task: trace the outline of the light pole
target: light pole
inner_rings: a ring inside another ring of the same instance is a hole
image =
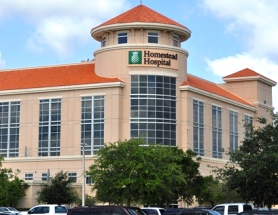
[[[82,206],[85,206],[85,174],[86,176],[85,171],[85,149],[86,143],[81,143],[82,151],[83,155],[82,164],[82,178],[83,176],[82,185]]]

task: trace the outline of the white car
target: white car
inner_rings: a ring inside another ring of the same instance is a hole
[[[4,214],[8,213],[12,215],[20,214],[18,213],[20,212],[16,209],[12,207],[0,207],[0,215],[2,213],[6,213]]]
[[[37,205],[33,207],[28,211],[24,212],[20,212],[21,215],[40,215],[44,214],[45,215],[66,215],[67,213],[67,207],[66,207],[62,205],[55,205],[50,204],[48,205]]]
[[[147,207],[143,208],[140,208],[147,213],[149,215],[161,215],[163,214],[165,210],[164,208],[154,207]]]
[[[253,210],[253,206],[251,204],[243,203],[226,203],[224,204],[220,204],[213,207],[212,210],[214,210],[218,212],[222,215],[235,215],[241,212],[246,211],[251,211]]]

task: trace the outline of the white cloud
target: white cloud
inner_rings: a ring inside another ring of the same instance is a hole
[[[278,57],[278,22],[274,21],[278,19],[278,0],[267,0],[269,1],[261,0],[227,0],[223,1],[213,0],[204,0],[203,2],[205,7],[214,15],[219,18],[227,22],[226,31],[236,35],[240,39],[242,40],[242,44],[246,46],[245,48],[251,53],[255,55],[264,57],[266,54],[270,58],[274,59]]]
[[[49,0],[45,1],[31,0],[20,1],[14,0],[0,0],[1,7],[0,10],[0,19],[9,18],[15,15],[23,19],[30,24],[34,26],[35,31],[31,33],[27,43],[28,47],[34,50],[41,52],[50,49],[54,50],[61,57],[66,57],[72,53],[75,47],[85,46],[90,40],[93,40],[90,35],[90,30],[95,26],[117,15],[122,11],[126,10],[129,6],[127,0],[119,0],[115,1],[111,0],[78,0],[80,1],[72,0]]]
[[[228,75],[241,70],[247,68],[251,69],[277,82],[277,80],[278,64],[266,58],[257,58],[246,53],[242,54],[238,54],[234,56],[231,56],[218,59],[212,60],[207,59],[206,61],[208,65],[208,69],[209,71],[214,73],[221,77]],[[273,88],[273,106],[275,107],[275,111],[277,111],[278,105],[278,87],[276,86],[274,87]]]
[[[0,69],[4,69],[5,65],[5,62],[3,58],[2,60],[2,55],[0,51]]]
[[[263,0],[227,0],[223,1],[213,0],[203,0],[203,6],[212,14],[226,23],[226,32],[235,35],[242,45],[243,53],[236,53],[232,56],[228,56],[217,59],[207,59],[208,69],[222,77],[245,68],[249,68],[277,82],[278,64],[274,61],[278,56],[278,23],[274,20],[278,20],[278,1],[274,0],[265,1]],[[276,112],[278,107],[278,89],[277,86],[273,88],[273,106],[276,107]]]

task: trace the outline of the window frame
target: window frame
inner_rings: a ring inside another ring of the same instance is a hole
[[[233,110],[229,110],[229,134],[230,150],[236,150],[238,149],[239,135],[238,120],[239,116],[238,112]]]
[[[85,144],[84,149],[85,155],[92,155],[96,153],[100,149],[104,147],[104,123],[105,119],[104,114],[105,116],[105,96],[100,94],[101,95],[86,96],[82,96],[81,99],[81,142]],[[80,155],[83,155],[83,146],[80,146]]]
[[[24,178],[25,181],[32,181],[34,178],[34,174],[32,173],[25,173]]]
[[[38,145],[38,157],[45,157],[60,156],[61,146],[61,124],[62,118],[61,120],[62,114],[62,98],[44,98],[39,100],[39,122]]]
[[[222,135],[222,109],[221,107],[216,105],[212,105],[212,156],[215,158],[222,158],[222,140],[223,142]]]
[[[107,43],[106,38],[107,40],[106,36],[103,36],[102,39],[101,43],[101,47],[106,47],[107,44],[105,43]]]
[[[177,34],[173,34],[172,36],[173,46],[178,47],[180,46],[179,40],[179,36]]]
[[[77,172],[68,172],[68,179],[69,179],[74,183],[78,182],[77,181]]]
[[[193,151],[197,153],[198,155],[203,156],[204,156],[204,102],[196,99],[193,99]]]
[[[124,31],[122,32],[118,32],[117,34],[117,38],[118,40],[117,39],[118,44],[127,44],[128,42],[128,32]],[[123,40],[125,41],[122,41]]]
[[[160,36],[158,31],[148,31],[147,34],[147,43],[156,44],[160,43],[159,42],[159,38]]]

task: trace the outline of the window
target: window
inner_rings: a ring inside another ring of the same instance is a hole
[[[47,181],[49,177],[48,178],[48,173],[42,173],[41,177],[42,181]]]
[[[204,155],[204,112],[203,114],[204,103],[200,101],[196,100],[193,100],[193,151],[197,153],[199,155]]]
[[[221,107],[215,106],[213,104],[212,109],[212,137],[213,157],[216,158],[222,158],[222,122],[221,111]]]
[[[20,116],[20,102],[16,101],[14,102],[0,102],[0,156],[8,158],[11,157],[18,157],[19,151],[19,138]]]
[[[106,37],[104,37],[102,38],[101,47],[105,47],[106,45]]]
[[[173,46],[179,47],[179,37],[177,35],[173,35]]]
[[[40,102],[39,126],[39,139],[38,156],[59,156],[60,154],[60,140],[61,118],[61,99],[41,99]]]
[[[118,33],[118,44],[122,44],[127,43],[128,39],[128,35],[125,31],[124,33]]]
[[[90,176],[86,176],[86,184],[92,184],[92,178]]]
[[[149,75],[131,75],[131,114],[130,118],[131,134],[131,138],[142,138],[146,144],[151,144],[155,143],[165,145],[176,146],[176,79],[172,77]]]
[[[245,129],[245,136],[248,138],[250,135],[252,130],[253,122],[253,118],[251,116],[247,115],[245,115],[245,125],[244,123]]]
[[[28,210],[28,214],[44,214],[49,213],[50,209],[50,207],[48,206],[36,206],[38,207],[33,207],[29,212]]]
[[[228,206],[228,214],[238,214],[239,211],[238,206],[239,205],[230,205],[232,206]]]
[[[82,106],[81,119],[81,143],[85,143],[84,149],[85,153],[85,155],[90,155],[95,154],[96,150],[97,151],[104,146],[104,96],[85,96],[87,97],[82,97],[81,106]],[[81,155],[83,155],[83,147],[82,145],[80,149]]]
[[[60,206],[55,206],[55,214],[58,213],[63,213],[64,214],[68,212],[66,211],[68,211],[66,207],[64,206],[58,205]]]
[[[33,173],[26,173],[25,176],[25,180],[33,180]]]
[[[77,181],[77,173],[73,172],[70,172],[68,173],[68,177],[72,182],[76,183]]]
[[[159,38],[158,33],[152,32],[148,32],[148,43],[158,43],[158,36]]]
[[[233,150],[237,150],[238,148],[238,113],[234,111],[229,110],[231,111],[229,111],[230,118],[229,116],[230,120],[230,129],[229,127],[230,133],[230,149]]]
[[[218,207],[214,207],[213,210],[214,210],[221,214],[222,215],[223,215],[225,210],[225,206],[216,206]]]

